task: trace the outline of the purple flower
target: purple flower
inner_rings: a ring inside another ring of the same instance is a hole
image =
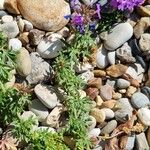
[[[98,16],[99,19],[101,19],[100,10],[101,12],[100,4],[96,4],[96,12]]]
[[[126,10],[130,10],[135,9],[133,8],[140,5],[145,1],[143,0],[111,0],[111,5],[115,8],[119,10],[123,10],[121,11]]]

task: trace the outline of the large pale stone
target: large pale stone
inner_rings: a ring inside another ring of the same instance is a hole
[[[31,22],[34,26],[40,29],[48,31],[55,31],[59,30],[65,26],[68,23],[69,19],[66,19],[65,16],[70,15],[70,9],[69,4],[65,2],[65,0],[27,0],[17,0],[17,5],[19,10],[24,18]]]

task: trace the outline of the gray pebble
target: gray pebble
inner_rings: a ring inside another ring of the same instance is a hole
[[[112,51],[108,52],[108,60],[111,65],[114,65],[116,60],[116,52],[115,51]]]
[[[117,126],[117,121],[115,120],[111,120],[111,122],[110,120],[104,128],[102,128],[101,133],[104,134],[110,134]]]
[[[125,89],[129,87],[130,86],[130,82],[124,79],[120,78],[121,79],[117,79],[117,87],[120,89]]]
[[[149,105],[150,103],[150,102],[147,96],[146,97],[143,93],[139,92],[137,92],[133,94],[131,98],[131,103],[133,106],[134,107],[138,109]]]
[[[1,18],[6,15],[8,15],[8,13],[2,10],[0,10],[0,18]]]
[[[10,49],[15,50],[13,51],[17,51],[21,49],[22,48],[22,44],[20,40],[17,38],[12,38],[14,39],[10,39],[8,44]]]
[[[145,94],[150,100],[150,87],[145,86],[145,87],[142,88],[141,91],[144,95]]]
[[[135,135],[133,134],[134,135],[129,135],[127,139],[127,142],[125,148],[127,150],[132,150],[134,148],[135,142]]]
[[[29,110],[33,112],[38,118],[39,122],[41,122],[45,121],[45,120],[49,113],[47,108],[37,99],[33,100],[31,104],[29,106]]]

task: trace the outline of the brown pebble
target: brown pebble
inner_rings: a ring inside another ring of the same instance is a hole
[[[88,81],[88,86],[90,87],[94,87],[98,89],[100,89],[100,88],[102,85],[102,79],[100,78],[95,78]]]
[[[116,104],[116,100],[108,100],[110,101],[106,101],[102,103],[102,108],[108,108],[112,109],[115,105]]]
[[[94,70],[93,72],[95,77],[105,77],[106,76],[106,72],[103,70]]]
[[[89,96],[90,99],[93,100],[96,98],[99,93],[98,89],[96,88],[92,88],[90,87],[86,89],[86,93],[88,97]]]

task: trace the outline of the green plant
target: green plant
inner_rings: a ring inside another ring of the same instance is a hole
[[[90,109],[90,102],[88,98],[81,98],[79,94],[78,90],[83,88],[84,83],[83,82],[76,74],[74,69],[75,63],[76,65],[79,61],[80,56],[84,57],[89,55],[89,51],[91,47],[95,45],[93,40],[91,37],[91,33],[87,29],[86,32],[82,35],[78,33],[76,34],[75,38],[69,46],[67,45],[65,49],[56,60],[55,66],[56,72],[57,81],[60,86],[64,89],[67,94],[67,97],[65,102],[69,113],[69,121],[67,127],[64,132],[65,135],[71,135],[75,139],[76,145],[76,149],[80,150],[89,149],[91,144],[87,134],[87,120]]]
[[[18,117],[25,107],[25,105],[29,103],[30,97],[29,95],[25,94],[22,93],[17,90],[18,89],[12,88],[6,89],[4,85],[2,84],[0,84],[0,92],[1,90],[0,95],[0,121],[4,126],[7,125],[13,121]]]
[[[34,119],[32,117],[27,120],[19,119],[18,119],[14,122],[15,126],[14,127],[13,132],[18,139],[21,140],[26,141],[27,144],[30,145],[30,149],[33,150],[69,150],[69,148],[65,145],[63,141],[63,137],[62,134],[58,133],[52,133],[47,130],[33,130]]]

